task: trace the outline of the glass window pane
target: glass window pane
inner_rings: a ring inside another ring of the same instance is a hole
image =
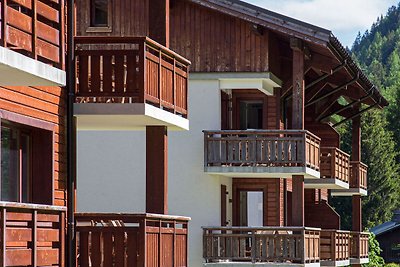
[[[92,26],[108,26],[108,0],[92,0],[92,5],[91,22]]]
[[[255,192],[247,192],[247,200],[248,220],[248,226],[256,227],[260,227],[263,226],[263,192],[259,192],[253,191]]]
[[[20,142],[21,142],[21,166],[22,192],[22,201],[23,203],[27,203],[31,202],[30,191],[30,179],[31,175],[30,166],[30,136],[26,134],[22,134]]]
[[[6,127],[1,127],[1,201],[8,201],[19,202],[19,177],[18,158],[17,133],[16,131]]]

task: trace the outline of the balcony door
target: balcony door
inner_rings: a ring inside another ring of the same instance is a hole
[[[257,179],[245,179],[235,178],[233,182],[233,225],[237,226],[241,226],[258,227],[265,226],[267,222],[267,216],[266,212],[267,208],[267,184],[260,182],[252,182],[247,180],[259,180]]]

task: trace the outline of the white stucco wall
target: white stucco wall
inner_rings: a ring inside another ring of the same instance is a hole
[[[169,186],[168,190],[169,206],[169,214],[188,216],[192,218],[189,229],[189,267],[202,267],[202,226],[220,226],[220,183],[227,184],[231,199],[231,179],[223,177],[213,176],[204,173],[203,157],[204,143],[203,130],[215,130],[220,129],[221,121],[220,111],[221,107],[219,83],[217,80],[212,81],[202,80],[190,80],[189,87],[189,113],[190,131],[168,132],[169,149],[168,168]],[[117,212],[143,212],[145,208],[145,132],[78,132],[78,176],[77,203],[78,211]],[[228,219],[230,220],[231,209],[228,205]]]

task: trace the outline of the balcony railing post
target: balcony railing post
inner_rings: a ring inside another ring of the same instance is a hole
[[[172,85],[173,89],[172,87],[173,98],[174,114],[176,114],[177,105],[176,92],[176,74],[177,76],[176,69],[176,60],[174,57],[173,62],[173,83]]]
[[[256,261],[256,241],[255,230],[252,230],[251,233],[251,259],[252,263],[255,263]]]
[[[142,103],[146,103],[147,87],[148,86],[147,81],[147,62],[146,40],[142,40],[144,41],[139,42],[139,68],[142,72],[141,74],[139,71],[139,102]]]
[[[306,237],[306,232],[304,228],[301,231],[301,243],[300,250],[301,256],[300,254],[301,259],[301,263],[303,264],[306,263],[306,244],[307,246]]]
[[[159,57],[158,74],[158,86],[159,104],[160,109],[162,106],[163,98],[162,81],[162,64],[163,66],[162,57],[162,52],[163,51],[159,50]]]
[[[37,254],[38,250],[37,243],[37,210],[33,210],[32,213],[32,251],[31,255],[32,259],[32,266],[35,267],[37,266]],[[33,1],[36,2],[36,1],[37,0]]]
[[[6,260],[6,230],[7,232],[6,225],[6,221],[7,211],[5,207],[1,207],[1,219],[0,223],[1,237],[1,243],[0,265],[2,266],[6,266],[5,262]]]
[[[37,20],[37,0],[32,0],[32,38],[32,54],[34,59],[37,59],[36,43],[37,43],[37,32],[36,28]],[[60,45],[62,45],[61,43]]]

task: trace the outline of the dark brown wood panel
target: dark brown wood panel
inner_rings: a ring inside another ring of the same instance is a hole
[[[94,35],[101,36],[107,35],[108,36],[148,36],[149,30],[148,24],[149,14],[149,0],[112,0],[111,13],[112,19],[110,28],[102,28],[90,27],[90,0],[83,0],[81,1],[76,1],[77,19],[77,35],[80,36]]]
[[[170,10],[171,14],[170,23],[170,45],[171,49],[184,56],[192,62],[191,71],[196,72],[206,72],[213,71],[217,72],[236,71],[268,71],[268,31],[259,31],[251,24],[237,18],[221,13],[201,7],[188,1],[175,0]]]

